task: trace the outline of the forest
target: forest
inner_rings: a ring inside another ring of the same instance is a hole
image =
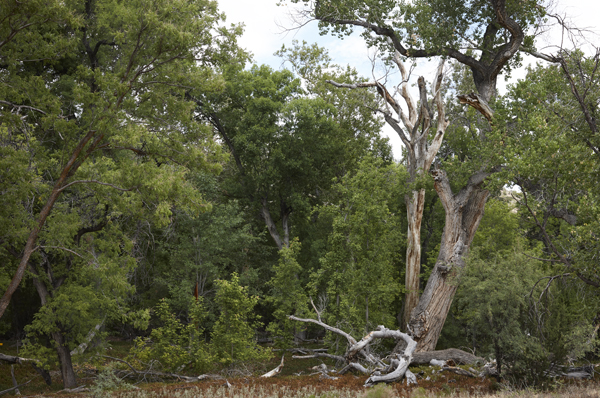
[[[106,396],[108,387],[143,381],[230,382],[235,376],[291,377],[290,365],[307,374],[311,365],[326,384],[346,373],[359,376],[361,386],[420,384],[429,376],[419,366],[436,364],[444,370],[511,388],[552,388],[560,378],[592,378],[600,353],[600,134],[596,120],[600,111],[600,50],[583,28],[571,25],[544,0],[286,0],[279,3],[296,11],[294,29],[306,29],[304,22],[317,20],[320,34],[343,38],[357,31],[373,52],[373,76],[364,76],[352,65],[335,65],[326,46],[298,41],[277,51],[282,68],[256,64],[249,50],[238,45],[244,26],[228,23],[216,0],[0,0],[0,374],[0,394],[27,391],[27,378],[49,386],[33,392],[90,392],[91,396]],[[551,26],[562,30],[564,40],[552,47],[538,48],[538,37]],[[383,129],[391,127],[403,142],[402,159],[395,159]],[[435,77],[429,80],[414,73],[417,59],[437,64]],[[527,71],[501,92],[499,82],[524,67]]]

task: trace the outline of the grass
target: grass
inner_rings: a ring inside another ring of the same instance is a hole
[[[15,365],[16,378],[19,383],[32,379],[30,384],[20,388],[21,394],[33,397],[53,396],[68,397],[88,397],[101,398],[108,397],[131,398],[195,397],[262,398],[392,398],[396,397],[415,398],[451,397],[522,398],[528,397],[543,398],[557,397],[574,398],[599,398],[600,384],[593,380],[580,383],[568,382],[551,392],[513,391],[499,384],[493,379],[472,378],[438,370],[427,366],[410,368],[418,377],[418,386],[407,387],[405,383],[398,383],[366,389],[363,385],[367,376],[347,374],[333,381],[313,374],[310,368],[323,362],[318,359],[303,360],[291,358],[292,354],[286,351],[284,368],[278,376],[266,379],[248,375],[249,369],[254,375],[263,373],[278,365],[281,358],[278,354],[269,362],[252,368],[223,373],[232,387],[227,389],[224,380],[208,380],[196,383],[146,383],[131,387],[117,381],[105,378],[102,385],[98,385],[98,372],[111,363],[104,358],[96,358],[91,362],[75,366],[80,382],[91,389],[84,393],[74,394],[56,393],[63,389],[58,370],[52,370],[53,385],[48,387],[30,365]],[[123,359],[127,356],[131,343],[126,341],[111,341],[107,355]],[[0,363],[0,391],[12,387],[9,365]],[[0,352],[10,355],[17,355],[16,345],[1,340]],[[332,361],[324,361],[328,365],[333,366]]]

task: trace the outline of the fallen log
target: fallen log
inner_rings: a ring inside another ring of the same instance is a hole
[[[16,356],[12,356],[0,353],[0,360],[4,361],[10,364],[21,364],[24,362],[32,362],[37,363],[40,361],[35,359],[24,358]]]
[[[51,378],[48,372],[42,368],[39,360],[20,357],[16,356],[12,356],[0,353],[0,360],[1,360],[10,364],[20,364],[27,363],[31,364],[34,369],[42,376],[47,385],[51,386]]]
[[[370,371],[360,364],[355,362],[350,362],[352,363],[349,363],[342,369],[338,372],[341,376],[342,375],[353,369],[354,369],[362,373],[368,374],[371,373]]]
[[[24,383],[16,385],[14,387],[4,390],[0,391],[0,395],[2,395],[15,390],[18,390],[18,388],[28,384],[29,383],[33,380],[33,379]]]
[[[457,367],[448,366],[444,366],[443,368],[442,366],[442,371],[450,371],[460,375],[477,378],[477,375],[467,370],[462,369]]]
[[[11,376],[14,388],[15,388],[15,395],[21,395],[20,391],[18,388],[18,384],[15,375],[14,369],[14,365],[11,364]]]
[[[581,379],[590,379],[594,376],[592,374],[582,371],[578,372],[570,372],[563,375],[568,378]]]
[[[134,376],[139,379],[144,379],[149,376],[161,379],[175,379],[187,382],[197,382],[209,378],[213,378],[217,379],[223,377],[216,375],[207,375],[207,374],[196,376],[186,376],[173,373],[148,370],[139,370],[135,368],[128,362],[122,359],[103,355],[98,356],[114,360],[126,364],[131,369],[133,373],[123,370],[115,370],[114,373],[118,376],[124,378]]]
[[[412,356],[416,348],[417,344],[410,336],[397,330],[391,330],[379,325],[376,330],[370,332],[359,341],[349,334],[339,329],[326,324],[321,319],[320,314],[313,305],[317,315],[317,319],[307,318],[300,318],[290,315],[288,319],[306,323],[314,323],[347,339],[348,347],[344,355],[340,356],[322,353],[313,353],[312,355],[298,356],[293,356],[293,358],[306,358],[327,357],[340,360],[346,363],[341,372],[346,372],[351,369],[355,369],[365,373],[372,373],[375,369],[370,368],[376,366],[380,368],[384,368],[389,367],[383,361],[372,354],[367,349],[369,345],[374,339],[381,338],[393,338],[397,340],[401,339],[405,341],[406,345],[403,355],[396,355],[397,363],[393,371],[383,375],[377,374],[372,374],[365,383],[365,386],[370,386],[382,382],[388,383],[397,381],[404,377],[412,360]],[[366,361],[369,367],[364,366],[358,362],[361,359]],[[413,381],[416,382],[416,376]]]
[[[333,359],[337,361],[345,361],[345,358],[342,356],[332,354],[317,352],[312,354],[306,355],[293,355],[292,358],[295,359],[305,359],[324,358]]]
[[[417,352],[413,354],[412,364],[417,365],[429,364],[433,359],[437,360],[446,361],[452,360],[455,364],[469,365],[478,364],[482,365],[486,363],[485,359],[459,349],[451,348],[450,349],[434,351],[421,352]]]

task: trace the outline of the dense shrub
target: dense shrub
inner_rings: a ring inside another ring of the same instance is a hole
[[[203,373],[216,365],[229,365],[242,362],[268,360],[271,355],[270,351],[259,346],[254,339],[255,330],[259,325],[253,313],[258,297],[249,296],[246,288],[239,285],[239,277],[234,272],[231,281],[220,280],[216,282],[218,287],[215,299],[220,315],[212,330],[210,343],[206,342],[202,325],[206,315],[201,299],[194,301],[190,308],[190,320],[185,324],[173,314],[166,300],[161,300],[154,311],[162,325],[153,329],[149,337],[137,339],[131,353],[135,359],[145,364],[156,360],[164,370],[179,371],[187,367]]]

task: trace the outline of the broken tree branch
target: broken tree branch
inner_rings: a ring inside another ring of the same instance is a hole
[[[473,93],[461,95],[457,96],[461,104],[466,104],[473,107],[483,115],[489,121],[491,121],[494,113],[485,100],[478,94],[471,92]]]
[[[280,372],[283,367],[284,363],[284,355],[282,355],[281,362],[277,367],[259,377],[264,378],[268,378],[276,375]]]
[[[311,358],[326,357],[338,360],[346,363],[340,373],[345,373],[351,369],[355,369],[363,373],[371,373],[374,369],[369,369],[358,362],[358,358],[359,354],[371,366],[375,365],[381,367],[386,367],[394,369],[392,372],[384,375],[374,374],[366,381],[365,386],[369,386],[381,382],[391,382],[396,381],[404,377],[412,360],[412,355],[416,348],[417,342],[408,335],[397,330],[391,330],[379,325],[376,330],[370,332],[359,341],[347,333],[337,328],[328,325],[320,320],[320,314],[318,313],[319,320],[309,318],[305,319],[292,316],[288,316],[289,319],[307,323],[314,323],[330,331],[346,338],[349,344],[349,346],[343,357],[341,356],[323,353],[315,353],[311,355],[299,356],[293,356],[293,358]],[[388,366],[380,359],[368,352],[369,345],[375,338],[393,338],[397,340],[401,339],[406,342],[406,347],[403,355],[396,355],[396,358],[392,358],[392,362],[393,366]],[[416,378],[408,380],[408,383],[416,382]]]

